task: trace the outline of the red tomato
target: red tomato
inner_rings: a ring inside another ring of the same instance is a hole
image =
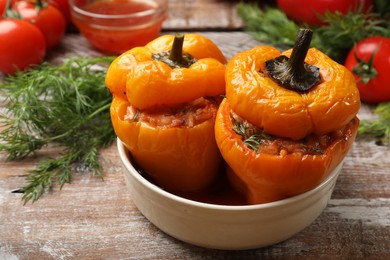
[[[7,74],[12,74],[18,70],[22,70],[31,65],[40,63],[43,59],[46,50],[44,37],[41,31],[35,26],[26,21],[13,19],[2,19],[0,22],[0,71]]]
[[[338,11],[344,14],[351,10],[352,11],[359,7],[363,2],[363,12],[366,12],[372,5],[372,0],[302,0],[298,1],[294,0],[277,0],[277,4],[280,9],[290,18],[295,21],[301,23],[306,23],[310,25],[316,25],[320,26],[326,24],[317,16],[321,16],[325,14],[326,10],[328,10],[333,13],[336,11]]]
[[[7,5],[7,0],[0,0],[0,19],[1,17],[4,13],[6,9]],[[14,2],[18,1],[16,0],[11,0],[10,5],[13,6]]]
[[[375,36],[373,37],[369,37],[357,43],[350,51],[345,62],[345,66],[352,71],[355,77],[362,101],[369,103],[376,103],[390,101],[390,75],[389,71],[390,65],[390,38],[379,36]]]
[[[65,19],[59,10],[55,7],[46,3],[41,2],[40,0],[36,0],[35,2],[19,1],[15,4],[14,9],[20,13],[21,17],[25,20],[29,21],[38,27],[42,32],[45,38],[46,43],[46,47],[49,49],[57,45],[61,40],[65,32],[66,26]]]
[[[51,0],[50,3],[51,4],[55,6],[63,15],[67,24],[70,24],[71,22],[70,8],[70,4],[69,4],[68,0]]]
[[[6,8],[7,1],[5,0],[0,0],[0,16],[2,16]]]

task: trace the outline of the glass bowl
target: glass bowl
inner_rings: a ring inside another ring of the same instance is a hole
[[[161,30],[162,25],[168,14],[168,0],[69,0],[71,8],[71,14],[72,22],[91,44],[102,52],[112,54],[120,54],[134,47],[143,46],[158,36]]]

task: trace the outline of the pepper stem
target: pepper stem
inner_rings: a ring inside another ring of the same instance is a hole
[[[297,36],[290,58],[283,55],[271,60],[266,61],[266,70],[269,76],[280,85],[286,88],[298,91],[307,91],[316,85],[320,80],[319,68],[304,62],[311,42],[313,31],[306,29],[300,29]]]
[[[182,64],[183,56],[183,51],[182,51],[184,39],[184,34],[179,33],[175,35],[170,54],[169,59],[178,64]]]
[[[294,77],[299,77],[303,76],[306,72],[304,64],[304,61],[306,57],[311,42],[313,31],[306,29],[301,29],[298,33],[290,58],[288,62],[288,67]]]
[[[152,55],[152,59],[161,61],[165,63],[172,68],[180,68],[184,67],[187,68],[197,61],[196,59],[189,54],[183,52],[184,36],[184,34],[180,33],[176,34],[173,41],[171,50],[159,53],[156,53]]]

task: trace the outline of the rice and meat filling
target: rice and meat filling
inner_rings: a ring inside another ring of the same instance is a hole
[[[167,128],[175,127],[190,128],[202,123],[212,118],[215,118],[218,107],[217,101],[213,98],[205,98],[201,97],[191,102],[186,103],[173,107],[157,107],[153,109],[143,110],[142,111],[130,105],[127,110],[127,113],[123,119],[135,122],[142,122],[147,123],[154,127]]]
[[[346,140],[352,135],[350,125],[355,123],[355,119],[339,130],[323,135],[319,135],[311,134],[300,140],[294,140],[287,138],[282,138],[268,134],[261,129],[252,124],[231,111],[231,116],[234,126],[234,131],[243,138],[241,139],[246,145],[257,153],[266,153],[274,155],[280,155],[282,156],[290,154],[317,155],[321,155],[325,153],[326,149],[336,141],[341,139]]]

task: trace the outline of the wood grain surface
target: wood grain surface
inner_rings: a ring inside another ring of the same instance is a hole
[[[56,147],[51,146],[33,156],[20,161],[6,162],[4,155],[0,155],[0,259],[130,259],[268,259],[390,259],[390,147],[376,145],[374,140],[362,140],[358,139],[354,144],[346,159],[328,207],[310,226],[288,240],[272,246],[253,250],[237,251],[214,250],[193,246],[177,240],[165,234],[145,219],[135,206],[129,193],[123,175],[124,170],[118,157],[115,143],[101,152],[101,158],[104,168],[104,178],[95,178],[86,173],[74,173],[71,184],[66,184],[60,192],[57,185],[35,203],[23,205],[20,194],[11,192],[24,184],[27,171],[33,168],[37,161],[44,157],[57,152]],[[260,44],[244,32],[224,32],[218,31],[207,32],[202,30],[202,34],[211,39],[219,46],[228,59],[236,53]],[[63,39],[62,44],[52,51],[47,58],[52,61],[58,61],[67,57],[81,55],[96,56],[103,55],[94,50],[84,38],[76,33],[70,33]],[[364,105],[358,115],[362,119],[373,119],[372,107]],[[172,4],[190,4],[194,1],[172,1]],[[231,24],[232,20],[227,19],[222,23]],[[220,1],[230,5],[228,1]]]
[[[223,0],[216,1],[214,0],[170,0],[170,10],[168,19],[164,25],[164,28],[168,30],[188,30],[194,28],[200,28],[203,30],[217,29],[222,30],[234,30],[243,26],[242,22],[237,15],[235,7],[239,1]]]

